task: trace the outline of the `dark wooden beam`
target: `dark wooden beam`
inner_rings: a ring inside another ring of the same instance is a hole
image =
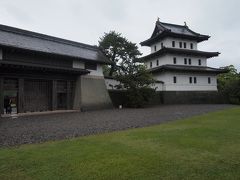
[[[18,108],[18,113],[24,113],[24,80],[23,78],[19,78],[18,81],[18,105],[17,110]]]
[[[71,102],[72,104],[71,99],[71,82],[69,81],[67,81],[67,109],[70,110],[71,108]]]
[[[0,77],[0,114],[4,114],[4,93],[3,95],[4,91],[3,85],[4,87],[3,81],[3,77]]]
[[[52,110],[57,110],[57,82],[58,81],[54,80],[52,82]]]

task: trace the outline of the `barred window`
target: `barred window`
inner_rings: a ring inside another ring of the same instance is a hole
[[[189,83],[192,84],[192,77],[189,77]]]
[[[198,83],[197,82],[197,78],[195,76],[194,78],[194,84]]]
[[[175,56],[173,59],[173,64],[177,64],[177,60]]]
[[[182,48],[182,42],[179,42],[179,48]]]
[[[177,83],[177,77],[175,75],[173,78],[173,82],[176,83]]]
[[[208,77],[208,84],[211,84],[211,79],[212,78]]]
[[[86,62],[85,65],[85,69],[92,70],[97,70],[97,64],[95,63],[90,62]]]

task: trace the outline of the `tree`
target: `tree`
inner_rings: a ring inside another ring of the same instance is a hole
[[[229,72],[218,75],[217,79],[218,81],[218,88],[219,90],[223,90],[227,82],[228,84],[230,81],[237,80],[239,78],[239,74],[237,73],[237,69],[232,65],[228,65],[230,66],[222,67],[223,68],[229,70],[227,71]]]
[[[226,67],[225,68],[229,70],[227,73],[225,73],[218,75],[218,86],[219,92],[225,95],[228,99],[230,103],[239,104],[240,104],[240,74],[237,73],[237,69],[232,65]]]
[[[105,73],[108,73],[104,75],[108,75],[111,76],[115,75],[118,70],[119,66],[118,66],[120,62],[127,58],[133,58],[142,54],[138,51],[138,46],[137,48],[136,44],[132,43],[129,41],[119,33],[118,33],[114,31],[110,31],[109,33],[104,33],[104,36],[100,38],[99,42],[99,46],[100,48],[103,52],[113,63],[114,64],[109,67],[111,68],[105,67]]]
[[[129,58],[129,60],[122,63],[121,69],[120,69],[118,74],[116,76],[116,80],[120,82],[119,86],[123,86],[122,89],[126,89],[126,96],[127,100],[126,105],[129,107],[133,107],[137,108],[144,107],[154,95],[155,93],[155,89],[151,88],[151,85],[154,84],[155,80],[153,79],[151,74],[149,73],[144,65],[134,63]]]
[[[114,31],[110,31],[109,33],[105,33],[101,39],[100,37],[99,45],[100,47],[108,58],[113,61],[114,65],[109,68],[111,69],[105,69],[105,72],[109,72],[108,76],[114,76],[116,80],[120,83],[118,86],[119,89],[125,89],[126,91],[127,100],[126,105],[130,107],[143,107],[149,100],[154,94],[155,90],[149,86],[154,83],[154,81],[151,75],[143,64],[137,63],[135,61],[141,54],[136,44],[131,42],[121,35],[121,34]]]

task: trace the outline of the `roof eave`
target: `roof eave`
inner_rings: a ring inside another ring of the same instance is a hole
[[[164,65],[161,68],[161,66],[154,69],[149,69],[149,72],[153,74],[165,71],[169,71],[182,72],[196,72],[203,73],[216,74],[220,74],[229,72],[228,69],[219,69],[213,68],[205,70],[207,69],[201,69],[202,67],[198,69],[191,69],[191,66],[189,66],[189,69],[187,69],[188,67],[181,68],[183,69],[176,67],[178,68],[171,67]]]
[[[88,59],[75,56],[66,55],[54,53],[50,53],[42,51],[41,51],[30,49],[14,46],[10,46],[1,44],[0,47],[7,48],[12,48],[26,51],[31,52],[41,53],[42,54],[55,56],[62,57],[77,59],[82,60],[80,61],[94,62],[100,64],[107,64],[105,65],[109,64],[110,65],[114,63],[107,59],[107,57],[99,50],[98,54],[99,53],[100,53],[99,55],[103,57],[100,57],[106,60],[100,61],[101,60]]]
[[[192,50],[181,49],[173,48],[164,48],[156,52],[140,58],[136,59],[136,62],[143,62],[147,60],[151,59],[157,56],[162,56],[168,53],[171,54],[184,54],[198,56],[202,56],[208,58],[216,57],[220,55],[220,53],[218,52],[207,52]]]
[[[61,72],[63,72],[71,74],[79,74],[83,75],[88,74],[91,72],[85,69],[71,68],[55,67],[47,65],[30,64],[26,63],[18,62],[4,61],[0,61],[0,66],[6,66],[17,69],[21,68],[36,69],[44,71]]]
[[[140,43],[141,46],[150,46],[157,41],[158,41],[164,38],[169,37],[184,38],[188,39],[195,40],[198,42],[200,42],[208,40],[211,37],[207,35],[190,36],[190,35],[179,34],[168,31],[164,31],[163,33],[156,35],[158,36],[152,37]]]

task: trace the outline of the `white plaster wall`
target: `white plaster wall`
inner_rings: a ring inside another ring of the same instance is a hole
[[[108,90],[114,90],[117,88],[115,86],[120,84],[119,81],[114,80],[116,79],[111,79],[105,78],[105,83]]]
[[[174,38],[169,37],[165,38],[161,41],[152,45],[151,48],[151,53],[154,53],[155,51],[154,47],[156,46],[157,47],[157,51],[161,49],[161,44],[162,42],[164,47],[172,48],[172,41],[175,41],[175,45],[174,49],[175,48],[185,49],[184,47],[184,43],[185,41],[187,46],[186,49],[190,49],[191,49],[190,47],[190,43],[193,43],[193,49],[191,50],[196,50],[198,49],[198,45],[197,41],[193,41],[179,38]],[[179,42],[182,42],[182,48],[179,47]]]
[[[91,72],[87,75],[98,76],[103,77],[103,71],[102,66],[101,64],[97,64],[97,70],[89,70],[89,69],[87,70]],[[73,68],[85,69],[85,65],[84,62],[76,60],[74,60],[73,63]]]
[[[89,70],[88,68],[88,71],[90,71],[90,74],[88,75],[92,76],[90,75],[94,76],[98,76],[103,77],[103,69],[101,64],[97,64],[97,70]]]
[[[108,90],[116,90],[117,88],[115,86],[120,84],[120,82],[116,80],[112,79],[105,78],[105,83]],[[161,83],[156,83],[150,87],[156,89],[156,91],[163,91],[163,84]]]
[[[73,63],[73,68],[75,68],[84,69],[85,67],[84,66],[84,62],[82,62],[78,60],[74,60]]]
[[[159,60],[159,66],[169,64],[174,64],[173,59],[175,56],[177,61],[177,64],[174,65],[185,65],[184,62],[184,58],[187,58],[187,65],[192,66],[199,66],[198,64],[198,60],[201,59],[201,66],[207,66],[207,59],[204,57],[195,57],[179,55],[171,55],[167,54],[167,55],[159,57],[160,58],[155,58],[152,60],[146,61],[145,64],[149,70],[150,68],[150,62],[152,62],[152,68],[157,67],[157,60]],[[191,59],[191,65],[188,64],[188,60]]]
[[[156,83],[151,86],[153,88],[157,90],[155,91],[163,91],[164,86],[163,83]]]
[[[191,73],[181,73],[165,72],[167,73],[163,73],[155,75],[154,74],[154,78],[157,80],[163,81],[164,83],[163,91],[217,91],[217,83],[216,76],[214,75],[203,74]],[[175,76],[177,77],[177,81],[176,85],[173,81],[173,77]],[[208,77],[212,78],[211,79],[211,84],[208,84]],[[194,77],[198,78],[197,79],[197,83],[195,85],[194,82]],[[192,84],[189,83],[189,77],[192,77]]]
[[[2,60],[2,49],[0,49],[0,60]]]

